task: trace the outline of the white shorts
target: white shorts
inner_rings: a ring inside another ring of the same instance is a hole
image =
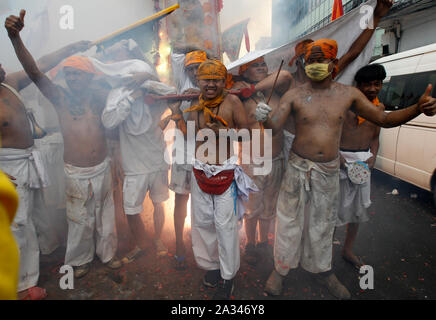
[[[165,170],[142,175],[129,176],[125,176],[123,190],[124,212],[125,210],[126,215],[134,215],[141,214],[143,210],[143,203],[148,192],[150,192],[150,197],[153,203],[162,203],[169,199],[168,180],[168,171]]]
[[[191,180],[192,166],[188,165],[182,165],[174,163],[171,168],[171,180],[169,188],[177,194],[189,195],[191,191]]]

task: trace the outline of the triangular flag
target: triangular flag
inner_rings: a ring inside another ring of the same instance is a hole
[[[333,21],[339,18],[344,15],[342,0],[334,0],[333,9],[332,14],[331,21]]]

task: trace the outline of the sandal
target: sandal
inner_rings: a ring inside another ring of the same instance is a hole
[[[167,248],[162,241],[163,240],[158,239],[154,241],[157,256],[160,257],[167,256],[168,252],[168,250]]]
[[[121,268],[123,264],[122,262],[114,257],[109,262],[105,263],[105,267],[106,266],[111,269],[115,270]]]
[[[342,257],[345,261],[349,263],[358,271],[360,271],[361,267],[365,265],[365,264],[360,256],[357,256],[358,262],[357,262],[353,260],[347,256],[346,255],[342,255]]]
[[[31,301],[41,300],[45,299],[47,296],[46,290],[42,288],[37,287],[33,287],[23,291],[27,293],[25,295],[22,299],[21,297],[20,300],[33,300]]]
[[[131,263],[141,256],[143,253],[144,252],[140,247],[136,246],[133,250],[128,253],[122,260],[123,265],[124,264],[128,264]]]
[[[183,271],[187,269],[186,260],[185,256],[178,256],[176,255],[174,256],[175,260],[175,265],[176,263],[175,269],[179,271]]]

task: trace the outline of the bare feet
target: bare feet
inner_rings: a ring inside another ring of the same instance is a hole
[[[42,288],[37,287],[33,287],[26,290],[22,291],[18,293],[18,299],[21,300],[42,300],[46,298],[47,296],[46,290]]]
[[[360,268],[365,265],[361,257],[357,256],[352,252],[347,252],[343,251],[342,254],[342,258],[349,263],[358,271],[360,271]]]
[[[346,300],[351,299],[351,295],[347,288],[338,280],[336,276],[333,273],[329,275],[317,275],[317,281],[321,284],[327,287],[327,288],[332,295],[339,299],[341,299]]]
[[[281,295],[282,291],[283,281],[283,276],[282,276],[275,270],[273,270],[265,285],[265,292],[270,295],[274,296],[278,296]]]

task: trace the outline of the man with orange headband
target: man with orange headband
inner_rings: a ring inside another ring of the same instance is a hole
[[[362,52],[368,44],[381,20],[389,11],[395,1],[391,0],[378,0],[374,13],[374,27],[365,29],[350,47],[347,53],[342,56],[338,61],[336,73],[334,74],[334,78],[345,70]],[[289,64],[290,68],[295,64],[297,70],[293,74],[295,81],[295,86],[301,85],[308,81],[305,71],[305,62],[304,58],[306,47],[314,41],[311,39],[305,39],[297,44],[295,48],[295,53]],[[292,146],[293,141],[295,137],[295,125],[293,117],[289,117],[288,121],[285,126],[285,152],[288,154]]]
[[[341,163],[340,180],[340,203],[337,226],[347,225],[346,236],[342,253],[342,257],[359,271],[364,264],[361,258],[357,256],[353,253],[353,246],[358,232],[359,224],[369,220],[369,216],[367,210],[371,204],[370,192],[371,192],[370,170],[374,167],[379,147],[379,141],[380,127],[349,111],[346,116],[343,129],[340,147],[340,159]],[[371,64],[360,69],[355,76],[356,87],[380,110],[385,110],[384,105],[377,99],[383,85],[383,81],[386,77],[386,70],[382,65],[376,64]],[[353,172],[363,167],[361,177],[367,178],[356,181],[352,176]]]
[[[188,126],[194,124],[197,135],[196,152],[191,180],[192,231],[192,245],[195,259],[199,267],[208,271],[203,281],[205,286],[214,287],[219,286],[213,299],[230,299],[234,287],[233,280],[240,266],[240,260],[238,226],[238,213],[242,213],[237,207],[238,190],[251,186],[240,186],[239,183],[251,181],[237,164],[238,156],[234,154],[228,134],[234,129],[247,128],[247,119],[243,105],[237,96],[225,93],[224,89],[227,76],[227,70],[221,62],[216,60],[207,60],[199,66],[197,77],[201,93],[199,100],[193,102],[193,106],[185,111],[189,116]],[[247,135],[249,140],[249,133],[247,129]]]
[[[19,298],[41,299],[46,296],[45,290],[37,287],[39,275],[39,265],[40,245],[33,220],[36,214],[34,201],[38,190],[45,186],[47,174],[46,170],[41,170],[44,166],[40,157],[35,156],[38,152],[34,143],[35,129],[27,114],[26,106],[19,92],[33,83],[24,70],[6,75],[0,64],[0,168],[9,175],[14,177],[20,199],[20,203],[17,214],[11,227],[20,250],[20,271],[18,287]],[[88,50],[90,42],[86,41],[81,41],[65,47],[40,59],[38,65],[42,72],[47,72],[68,56],[76,52]],[[12,39],[16,34],[16,29],[9,29],[17,24],[18,28],[22,24],[21,17],[11,16],[6,19],[5,25],[8,29],[8,34]]]
[[[190,192],[192,166],[188,164],[180,164],[173,162],[171,169],[171,174],[170,189],[175,193],[174,216],[174,223],[176,242],[175,264],[177,270],[182,270],[186,268],[185,255],[186,257],[186,250],[183,239],[184,225],[187,214],[187,208]],[[197,78],[197,74],[200,64],[207,60],[207,55],[205,51],[197,50],[189,51],[185,54],[176,52],[172,54],[172,67],[175,81],[177,88],[179,94],[184,94],[199,93]],[[183,112],[190,106],[190,102],[185,101],[180,104],[179,109],[174,111],[171,118],[176,122],[179,129],[182,128],[189,115]],[[186,154],[185,142],[183,149],[176,151]]]
[[[436,99],[431,97],[432,86],[430,85],[417,104],[403,110],[386,113],[381,109],[374,106],[360,90],[333,81],[332,75],[336,70],[338,61],[336,57],[338,48],[335,40],[321,39],[310,44],[305,53],[306,73],[310,81],[303,85],[288,91],[281,100],[279,109],[270,116],[271,108],[263,105],[257,108],[257,120],[264,122],[265,128],[270,128],[275,132],[280,132],[291,114],[296,119],[296,134],[280,193],[278,203],[274,259],[275,269],[269,277],[265,289],[269,294],[277,295],[281,293],[283,279],[291,269],[297,268],[299,264],[306,270],[317,275],[317,279],[328,288],[331,293],[338,298],[347,299],[351,297],[350,293],[339,281],[331,271],[333,234],[337,220],[339,204],[339,149],[343,125],[349,110],[381,127],[394,127],[405,123],[424,113],[429,116],[436,115]]]
[[[250,164],[243,164],[244,171],[251,177],[259,189],[259,192],[252,193],[248,202],[246,214],[244,218],[245,230],[247,239],[244,258],[249,264],[254,265],[263,257],[267,257],[272,250],[268,244],[268,235],[271,223],[275,217],[277,199],[285,167],[283,147],[283,132],[268,138],[261,136],[260,145],[261,153],[257,156],[264,157],[265,148],[269,148],[272,155],[272,159],[266,159],[272,164],[264,167],[272,168],[270,172],[265,172],[259,175],[254,175],[255,169],[260,169],[258,164],[263,162],[254,159],[255,153],[251,147],[251,153],[247,156],[251,159]],[[235,82],[234,89],[248,88],[252,90],[252,96],[243,100],[244,107],[246,111],[249,123],[250,130],[262,130],[262,127],[255,117],[256,108],[258,103],[265,102],[266,97],[271,96],[270,105],[274,110],[278,108],[281,96],[288,90],[293,81],[291,74],[287,71],[282,70],[278,76],[278,71],[271,74],[269,74],[267,65],[263,57],[262,57],[240,67],[239,74],[243,79],[243,81]],[[256,245],[256,230],[259,225],[259,238]],[[276,86],[273,88],[276,78],[277,80]],[[271,145],[264,141],[272,141]]]
[[[101,115],[109,90],[93,80],[97,72],[89,58],[77,56],[68,58],[62,65],[62,71],[65,75],[66,87],[56,86],[45,74],[41,72],[21,40],[20,33],[24,26],[25,11],[21,10],[20,17],[15,17],[5,25],[18,58],[28,76],[53,105],[57,113],[64,141],[64,156],[66,180],[68,235],[65,264],[75,267],[75,277],[82,277],[88,272],[95,253],[110,268],[120,268],[121,264],[115,257],[117,245],[110,165],[107,153],[105,131],[101,121]],[[94,241],[94,231],[97,237]]]

